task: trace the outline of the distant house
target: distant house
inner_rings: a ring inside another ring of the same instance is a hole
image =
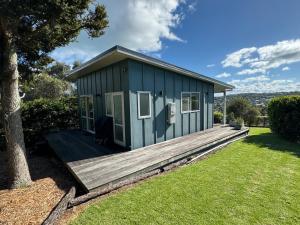
[[[233,86],[162,61],[128,49],[120,46],[115,46],[80,66],[71,71],[67,78],[77,83],[78,96],[80,100],[80,113],[81,129],[94,134],[95,132],[95,124],[100,127],[96,121],[111,118],[113,130],[113,139],[115,143],[127,149],[134,149],[164,141],[214,127],[213,126],[214,93],[226,92],[226,90],[232,90]]]

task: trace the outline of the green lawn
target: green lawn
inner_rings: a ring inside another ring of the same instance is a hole
[[[139,224],[231,224],[245,225],[254,224],[300,224],[300,145],[289,143],[271,134],[269,129],[253,128],[250,132],[250,136],[243,140],[238,141],[206,159],[195,164],[180,168],[172,172],[154,178],[144,182],[131,189],[111,196],[88,207],[72,224]]]

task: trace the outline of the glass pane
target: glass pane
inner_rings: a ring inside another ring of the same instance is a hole
[[[148,93],[139,93],[139,97],[140,103],[139,101],[140,109],[140,116],[150,116],[150,94]]]
[[[122,96],[120,95],[115,95],[113,96],[114,108],[114,120],[116,124],[121,124],[123,123],[122,118]]]
[[[85,123],[87,123],[85,118],[81,119],[81,125],[83,130],[86,130],[87,128],[87,124]]]
[[[190,99],[190,95],[189,93],[185,93],[183,94],[182,95],[182,102],[181,100],[182,107],[182,111],[185,112],[189,111],[190,110],[189,103]]]
[[[123,142],[123,127],[121,126],[115,125],[115,139],[121,142]]]
[[[93,101],[92,97],[88,97],[87,100],[88,98],[88,117],[93,118],[94,118],[94,112],[93,105]]]
[[[87,112],[86,111],[86,97],[81,97],[80,100],[81,114],[82,116],[86,116]]]
[[[88,130],[94,131],[94,120],[92,119],[88,119]]]
[[[106,94],[105,96],[106,110],[106,115],[112,115],[112,100],[110,92],[109,94]]]
[[[191,93],[191,109],[192,111],[199,110],[199,104],[200,106],[199,101],[199,93]]]

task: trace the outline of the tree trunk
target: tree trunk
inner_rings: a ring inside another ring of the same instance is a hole
[[[20,105],[21,100],[19,95],[18,82],[19,74],[17,64],[17,54],[12,40],[12,36],[10,32],[6,30],[3,23],[1,23],[2,28],[1,37],[2,41],[1,46],[2,53],[1,62],[2,66],[1,77],[1,101],[3,113],[3,121],[6,141],[8,161],[8,169],[10,185],[11,188],[16,188],[29,185],[31,184],[31,179],[27,162],[21,116]]]

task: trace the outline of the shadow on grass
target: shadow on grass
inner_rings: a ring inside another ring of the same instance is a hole
[[[289,152],[294,155],[298,157],[300,157],[300,144],[290,142],[274,134],[270,133],[264,133],[256,135],[251,135],[244,139],[243,142],[257,145],[258,147],[267,148],[271,150],[285,152]]]

